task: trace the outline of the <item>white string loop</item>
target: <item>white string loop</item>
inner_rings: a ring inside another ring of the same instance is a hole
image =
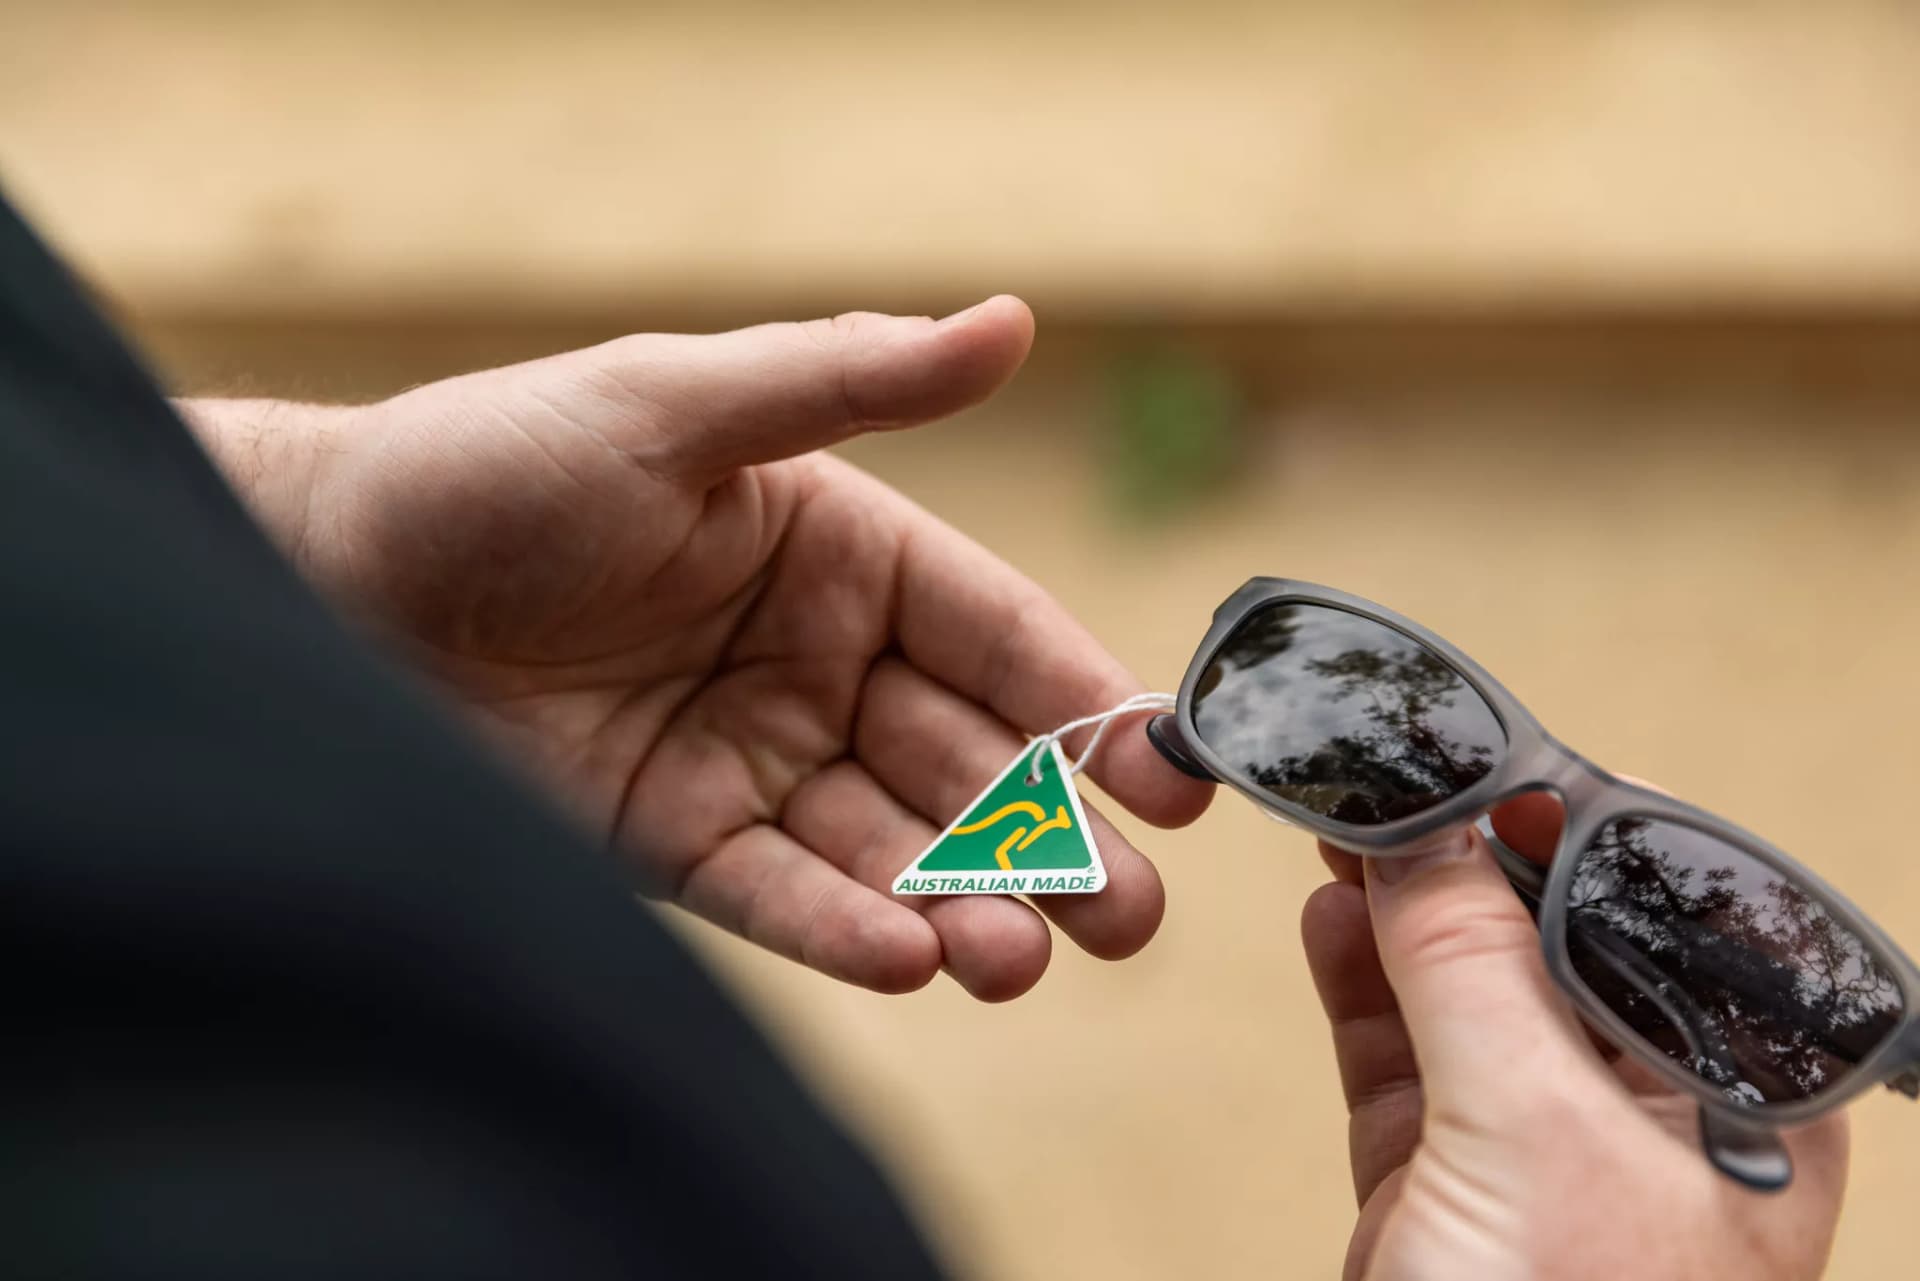
[[[1067,772],[1069,776],[1080,774],[1090,761],[1108,727],[1117,719],[1140,712],[1173,710],[1177,705],[1177,696],[1165,693],[1149,692],[1132,696],[1109,710],[1073,720],[1037,738],[1027,782],[1033,785],[1039,783],[1041,760],[1051,745],[1070,733],[1088,726],[1098,726],[1077,760],[1070,761]]]

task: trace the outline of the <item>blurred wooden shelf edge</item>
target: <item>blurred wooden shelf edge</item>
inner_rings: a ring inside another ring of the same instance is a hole
[[[1323,327],[1777,324],[1907,327],[1920,311],[1920,6],[1865,0],[1660,3],[1262,4],[1199,0],[1176,11],[1048,0],[951,12],[856,2],[795,8],[755,2],[464,6],[457,21],[428,3],[28,5],[0,0],[0,179],[98,285],[149,331],[341,329],[376,322],[417,332],[496,326],[610,333],[662,323],[699,327],[857,307],[936,313],[999,290],[1022,293],[1053,325]]]
[[[1189,353],[1227,373],[1256,407],[1295,404],[1528,402],[1553,417],[1575,400],[1628,406],[1647,399],[1786,397],[1835,409],[1879,403],[1898,409],[1907,422],[1920,398],[1920,316],[1559,317],[1524,319],[1449,316],[1352,318],[1249,316],[1229,321],[1116,323],[1115,317],[1063,318],[1044,312],[1034,357],[1009,394],[1053,422],[1102,416],[1089,397],[1131,361],[1169,351]],[[160,374],[181,392],[363,400],[458,372],[524,360],[648,329],[707,331],[778,317],[778,312],[673,314],[648,309],[631,315],[529,317],[522,313],[478,313],[460,317],[337,316],[331,318],[147,315],[124,318]]]

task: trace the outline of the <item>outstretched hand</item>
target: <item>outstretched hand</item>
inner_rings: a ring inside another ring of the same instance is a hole
[[[1350,1115],[1350,1152],[1359,1213],[1344,1273],[1350,1281],[1432,1277],[1793,1281],[1820,1275],[1834,1236],[1847,1169],[1847,1122],[1837,1113],[1786,1136],[1797,1177],[1784,1193],[1751,1192],[1720,1175],[1701,1154],[1695,1103],[1671,1092],[1645,1067],[1598,1050],[1548,976],[1534,924],[1477,832],[1466,832],[1449,850],[1411,859],[1362,859],[1322,846],[1337,879],[1310,896],[1302,919],[1307,958],[1328,1017]],[[1531,795],[1495,812],[1496,828],[1506,844],[1543,863],[1551,854],[1558,826],[1557,802]]]
[[[1032,316],[1019,300],[999,297],[943,321],[862,314],[706,336],[648,335],[425,386],[365,409],[313,417],[321,438],[273,476],[242,475],[251,502],[293,557],[341,602],[394,634],[592,826],[644,861],[659,891],[725,927],[834,976],[888,992],[919,988],[943,967],[981,999],[1011,998],[1037,982],[1050,957],[1050,930],[1033,906],[1007,897],[894,900],[887,891],[895,875],[1034,734],[1117,703],[1143,686],[1038,586],[899,494],[821,450],[861,432],[915,426],[980,402],[1013,376],[1032,343]],[[1154,934],[1164,907],[1154,867],[1098,815],[1089,815],[1111,876],[1104,893],[1045,899],[1045,910],[1071,939],[1098,957],[1131,955]],[[1138,733],[1109,735],[1092,776],[1141,819],[1169,827],[1197,817],[1211,790],[1165,767]],[[259,456],[265,428],[255,421],[250,452],[218,439],[219,414],[189,406],[222,461]]]

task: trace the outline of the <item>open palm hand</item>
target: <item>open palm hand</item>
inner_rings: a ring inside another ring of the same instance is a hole
[[[889,881],[1032,734],[1111,705],[1142,687],[1047,595],[1011,568],[879,482],[820,450],[857,432],[922,423],[983,400],[1016,371],[1032,340],[1027,308],[1003,297],[942,321],[864,315],[708,336],[640,335],[551,358],[430,384],[333,422],[294,529],[275,533],[335,596],[398,637],[587,822],[642,858],[660,892],[767,947],[849,981],[892,992],[922,986],[942,966],[977,997],[1000,1000],[1028,989],[1047,965],[1051,935],[1035,908],[1011,898],[892,899]],[[1154,868],[1097,815],[1091,819],[1111,876],[1104,893],[1047,900],[1048,914],[1080,946],[1104,958],[1128,955],[1148,941],[1163,911]],[[1139,817],[1164,826],[1192,820],[1209,791],[1160,763],[1138,734],[1111,737],[1093,775]]]

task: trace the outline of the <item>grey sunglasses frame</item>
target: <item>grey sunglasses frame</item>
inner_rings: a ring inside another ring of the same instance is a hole
[[[1877,1083],[1920,1097],[1920,968],[1864,913],[1816,874],[1763,839],[1698,807],[1618,778],[1551,737],[1522,703],[1460,649],[1424,626],[1362,598],[1324,586],[1279,578],[1254,578],[1221,604],[1181,683],[1176,710],[1150,722],[1147,735],[1173,765],[1231,787],[1272,815],[1365,858],[1417,855],[1438,837],[1480,821],[1496,805],[1526,793],[1547,792],[1559,798],[1567,814],[1554,855],[1545,868],[1490,841],[1510,882],[1535,913],[1548,971],[1591,1026],[1700,1104],[1703,1144],[1714,1163],[1730,1176],[1759,1189],[1785,1187],[1792,1169],[1774,1132],[1826,1115]],[[1876,949],[1901,988],[1903,1020],[1876,1049],[1833,1085],[1803,1100],[1741,1105],[1646,1041],[1590,991],[1574,969],[1568,942],[1567,904],[1578,859],[1567,853],[1584,849],[1609,821],[1630,816],[1676,823],[1723,841],[1774,869],[1817,901],[1827,913]],[[1254,612],[1287,602],[1349,611],[1399,631],[1444,660],[1476,689],[1502,725],[1508,748],[1489,775],[1444,802],[1408,817],[1369,827],[1331,820],[1260,787],[1205,745],[1193,719],[1197,684],[1225,640]]]

